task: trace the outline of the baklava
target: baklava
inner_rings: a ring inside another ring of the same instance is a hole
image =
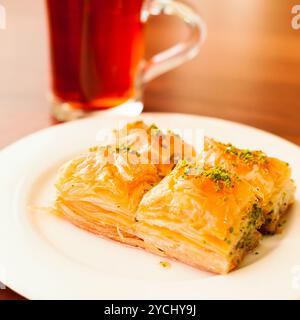
[[[204,167],[191,164],[184,161],[177,165],[173,171],[157,185],[145,194],[138,208],[136,219],[136,235],[147,243],[149,247],[153,247],[162,254],[196,267],[216,273],[225,274],[237,267],[246,253],[256,247],[261,236],[257,230],[261,227],[263,220],[260,199],[253,187],[246,181],[220,167]]]
[[[241,149],[237,148],[231,144],[226,144],[218,142],[206,136],[204,145],[203,162],[212,166],[219,166],[231,172],[236,174],[247,181],[254,186],[262,199],[262,207],[265,218],[265,222],[260,230],[264,233],[273,234],[278,230],[282,216],[286,211],[289,205],[294,203],[295,185],[291,177],[291,170],[289,164],[276,158],[268,157],[263,151],[253,151],[246,149]]]
[[[97,146],[71,160],[62,168],[56,185],[57,191],[57,198],[55,204],[56,211],[78,227],[109,238],[129,244],[143,247],[144,243],[134,235],[133,228],[136,210],[144,194],[154,186],[173,169],[176,161],[174,153],[179,145],[182,152],[193,154],[193,148],[182,141],[180,137],[170,132],[164,133],[154,125],[148,126],[140,120],[125,126],[120,130],[114,131],[112,136],[115,141],[111,144],[103,146]]]

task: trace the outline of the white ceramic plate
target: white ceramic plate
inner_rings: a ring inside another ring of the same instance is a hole
[[[77,228],[67,222],[47,213],[33,212],[31,206],[51,206],[55,195],[53,184],[59,166],[74,155],[96,144],[97,133],[103,128],[115,128],[119,119],[100,116],[49,128],[23,139],[0,152],[0,280],[17,292],[31,299],[218,299],[300,299],[300,196],[297,190],[297,201],[290,211],[285,230],[282,234],[265,238],[255,254],[250,254],[240,268],[226,276],[215,275],[197,270],[173,260],[170,268],[163,268],[160,264],[161,258],[138,249],[132,248],[100,238]],[[246,126],[218,119],[178,114],[144,114],[141,118],[150,123],[154,122],[161,127],[173,129],[187,128],[203,128],[206,134],[225,142],[230,142],[242,147],[261,149],[271,155],[282,158],[291,164],[295,181],[300,181],[300,151],[299,147],[271,134]]]

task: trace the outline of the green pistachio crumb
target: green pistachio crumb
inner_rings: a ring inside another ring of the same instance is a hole
[[[265,163],[267,162],[267,158],[265,154],[261,151],[252,151],[248,149],[241,149],[243,150],[238,149],[232,145],[230,144],[228,144],[224,151],[226,153],[234,155],[243,160],[243,162],[247,164],[250,163],[256,164],[261,163]]]
[[[206,177],[207,177],[217,184],[216,185],[217,191],[220,191],[224,185],[226,188],[233,187],[232,175],[226,170],[220,167],[215,167],[213,168],[207,169],[202,171],[201,174]]]

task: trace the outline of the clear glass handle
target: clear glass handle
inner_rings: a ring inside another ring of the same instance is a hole
[[[159,15],[161,14],[177,16],[183,20],[190,29],[189,37],[184,41],[179,43],[172,47],[154,56],[147,61],[145,60],[143,64],[142,75],[142,79],[143,83],[150,81],[160,75],[180,65],[196,56],[206,36],[206,27],[204,22],[192,8],[182,2],[175,0],[149,0],[145,2],[142,14],[142,22],[147,22],[147,21],[151,15]]]

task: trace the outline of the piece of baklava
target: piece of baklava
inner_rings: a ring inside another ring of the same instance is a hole
[[[159,175],[162,177],[166,176],[174,167],[177,162],[184,159],[190,162],[196,155],[194,148],[189,144],[183,141],[179,135],[170,130],[164,131],[160,129],[153,123],[149,126],[142,121],[137,121],[126,125],[120,130],[113,130],[114,136],[113,143],[120,146],[127,146],[128,148],[132,148],[138,152],[140,157],[140,162],[154,164],[157,168]]]
[[[174,170],[157,185],[144,195],[137,212],[136,234],[151,247],[166,255],[198,268],[221,274],[227,273],[238,266],[246,253],[258,244],[260,237],[258,230],[263,222],[262,211],[260,207],[260,200],[254,189],[248,182],[229,172],[219,167],[204,167],[190,164],[185,161],[181,161]]]
[[[263,200],[262,207],[265,218],[265,222],[260,230],[264,233],[268,233],[272,234],[276,232],[280,223],[281,217],[289,205],[293,203],[295,191],[295,185],[291,178],[291,170],[289,164],[276,158],[269,157],[261,151],[251,151],[247,149],[239,149],[230,144],[224,144],[216,141],[210,138],[205,138],[204,149],[204,162],[212,166],[219,166],[245,179],[255,187]]]
[[[144,243],[133,234],[132,227],[135,221],[135,213],[138,205],[144,194],[149,190],[171,171],[175,164],[174,155],[176,142],[183,150],[185,145],[179,137],[170,133],[162,134],[156,126],[147,126],[141,120],[127,125],[119,131],[114,131],[113,136],[115,141],[108,145],[93,147],[87,152],[76,157],[65,165],[61,171],[56,186],[58,193],[55,205],[57,212],[79,227],[100,235],[129,244],[143,247]],[[186,151],[191,147],[186,145]]]
[[[101,148],[96,148],[88,152],[83,154],[70,161],[62,170],[56,185],[58,195],[55,204],[57,211],[74,224],[81,228],[91,232],[133,245],[138,245],[138,239],[133,235],[132,226],[136,209],[143,195],[156,184],[161,180],[155,166],[150,164],[130,164],[127,160],[127,154],[124,150],[114,151],[108,156],[106,151],[102,152]]]

